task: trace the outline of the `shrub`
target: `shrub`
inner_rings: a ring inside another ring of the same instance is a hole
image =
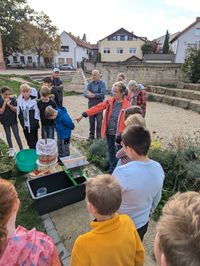
[[[106,171],[109,166],[108,151],[106,143],[106,141],[103,141],[99,139],[95,139],[92,144],[91,144],[87,150],[87,159],[91,162],[93,163],[101,169]]]
[[[185,75],[189,80],[190,82],[195,83],[200,82],[200,49],[190,48],[188,55],[185,60],[184,64],[182,65],[182,69]]]

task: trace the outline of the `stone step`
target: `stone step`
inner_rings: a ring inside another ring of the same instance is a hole
[[[188,109],[194,111],[198,113],[200,113],[200,101],[198,101],[187,99],[176,97],[166,95],[156,94],[158,93],[147,92],[147,97],[148,101],[152,101],[161,102],[170,105],[178,107],[185,109]]]
[[[147,91],[158,94],[166,95],[181,98],[185,98],[187,99],[200,101],[200,91],[192,90],[183,89],[171,88],[164,87],[158,86],[153,86],[151,85],[147,87]]]
[[[52,74],[52,72],[48,72],[50,73],[33,74],[31,74],[29,75],[31,79],[35,80],[36,81],[41,82],[44,77],[51,76]],[[61,72],[60,73],[60,78],[63,80],[72,80],[73,77],[75,73],[74,69],[73,71]]]
[[[38,77],[46,75],[47,76],[52,75],[52,71],[54,70],[50,71],[49,71],[37,73],[30,73],[29,76],[33,77],[38,76]],[[68,75],[76,73],[75,72],[75,70],[67,70],[65,71],[60,71],[60,75]]]
[[[199,91],[200,93],[200,84],[187,83],[179,82],[177,84],[177,88],[181,89],[192,90]]]

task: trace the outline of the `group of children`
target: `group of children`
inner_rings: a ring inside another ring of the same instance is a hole
[[[4,128],[9,149],[9,156],[13,157],[15,153],[11,138],[11,128],[20,150],[23,149],[22,142],[19,135],[19,131],[17,121],[17,114],[21,125],[25,138],[30,149],[35,149],[38,138],[38,132],[40,122],[41,124],[41,138],[50,138],[54,139],[54,128],[56,128],[57,133],[59,158],[70,155],[69,145],[70,141],[71,132],[74,128],[74,123],[67,112],[66,108],[62,106],[62,91],[58,89],[59,85],[53,85],[53,81],[57,79],[57,84],[61,85],[58,78],[54,79],[47,77],[43,79],[41,88],[38,92],[27,84],[22,84],[20,87],[20,94],[17,99],[11,96],[12,93],[10,88],[6,87],[1,88],[0,107],[0,116],[1,122]]]
[[[92,230],[80,236],[76,239],[72,252],[70,266],[108,266],[112,265],[119,266],[144,266],[144,248],[142,242],[148,228],[149,218],[161,199],[162,190],[164,179],[164,172],[161,165],[148,157],[151,140],[150,133],[146,127],[146,123],[144,117],[146,109],[141,106],[131,106],[130,101],[127,97],[127,88],[121,80],[113,85],[113,96],[109,99],[100,103],[89,109],[75,120],[79,121],[83,118],[105,110],[101,132],[102,137],[106,136],[110,154],[110,162],[113,163],[112,175],[102,175],[88,180],[86,186],[86,195],[87,209],[94,219],[91,223]],[[71,131],[74,127],[73,123],[62,103],[60,96],[57,105],[54,100],[56,91],[53,93],[49,78],[45,78],[39,93],[39,101],[31,93],[31,88],[26,84],[22,84],[20,88],[20,95],[17,100],[9,97],[11,92],[9,88],[2,88],[1,92],[0,107],[1,121],[4,127],[9,145],[11,147],[10,129],[12,129],[20,149],[23,148],[20,139],[17,124],[17,111],[29,147],[34,147],[37,140],[37,133],[40,119],[42,127],[42,136],[54,138],[54,125],[57,131],[59,149],[61,154],[69,154],[69,147]],[[200,222],[200,194],[196,192],[187,192],[174,196],[165,206],[157,228],[157,233],[154,245],[154,253],[159,266],[195,266],[200,265]],[[18,250],[14,238],[22,237],[25,244],[29,234],[35,234],[38,248],[44,248],[40,238],[44,238],[46,257],[48,264],[43,265],[60,265],[51,239],[39,233],[27,231],[23,228],[9,227],[19,208],[19,204],[15,190],[7,181],[0,180],[0,201],[5,202],[4,198],[14,195],[13,206],[11,198],[7,198],[11,208],[5,212],[5,206],[0,203],[0,211],[2,215],[0,219],[0,243],[0,263],[12,246]],[[31,247],[27,256],[31,261],[32,251]],[[115,147],[119,145],[117,154]],[[135,105],[134,97],[130,96]],[[118,162],[116,167],[114,159]],[[17,266],[20,261],[15,262]]]

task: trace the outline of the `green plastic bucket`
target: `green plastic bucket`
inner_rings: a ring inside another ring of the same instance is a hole
[[[38,155],[36,154],[36,150],[34,149],[25,149],[23,150],[22,150],[17,153],[15,158],[17,167],[20,171],[25,172],[29,172],[35,169],[37,165],[36,164],[36,160],[38,159]]]

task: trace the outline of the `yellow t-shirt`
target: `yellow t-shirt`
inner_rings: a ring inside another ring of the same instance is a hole
[[[143,266],[144,262],[144,249],[137,231],[135,226],[131,219],[126,215],[121,215],[115,214],[113,218],[102,222],[98,222],[94,221],[91,224],[92,230],[86,234],[80,235],[76,240],[72,252],[70,265],[73,266]]]

